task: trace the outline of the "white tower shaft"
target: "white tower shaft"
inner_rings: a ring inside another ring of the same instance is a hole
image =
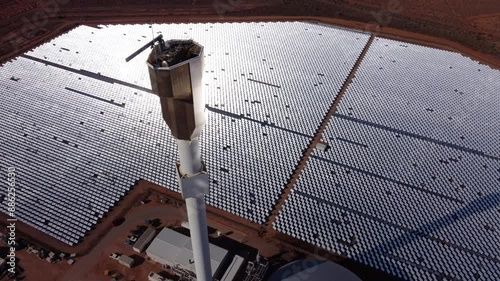
[[[201,158],[199,139],[195,137],[192,141],[182,140],[177,140],[180,162],[178,167],[178,171],[181,177],[179,181],[186,202],[194,259],[197,281],[212,281],[211,260],[209,251],[208,230],[206,215],[206,210],[204,198],[205,192],[203,188],[197,186],[208,186],[208,177],[202,174],[204,171],[204,167]]]

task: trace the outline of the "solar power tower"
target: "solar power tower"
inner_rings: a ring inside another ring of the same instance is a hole
[[[200,134],[206,122],[204,97],[202,85],[203,67],[203,47],[192,40],[174,40],[164,41],[158,37],[149,44],[153,44],[153,48],[147,60],[148,67],[153,93],[159,96],[161,105],[163,118],[168,125],[173,136],[177,140],[180,161],[176,163],[179,185],[186,204],[190,229],[197,281],[208,281],[212,280],[205,201],[204,196],[209,194],[209,178],[204,164],[201,158],[199,140]]]

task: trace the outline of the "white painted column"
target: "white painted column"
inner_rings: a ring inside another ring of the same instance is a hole
[[[204,194],[201,194],[197,197],[185,198],[193,251],[196,276],[197,281],[212,281],[211,260],[209,250],[208,229],[206,215],[206,208],[204,198]],[[191,141],[181,140],[177,140],[178,145],[180,162],[179,169],[180,173],[184,176],[190,177],[201,172],[203,168],[200,150],[199,139],[196,138]]]
[[[179,154],[180,164],[180,170],[182,174],[189,176],[196,174],[202,171],[202,166],[199,139],[195,137],[192,141],[182,140],[177,140]]]

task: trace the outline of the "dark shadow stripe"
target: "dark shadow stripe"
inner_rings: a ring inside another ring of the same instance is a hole
[[[369,146],[365,144],[364,144],[354,141],[339,137],[336,137],[336,139],[341,141],[349,143],[355,145],[367,148]]]
[[[233,113],[223,110],[206,105],[206,109],[215,113],[221,114],[235,119],[242,119],[243,117],[243,116]]]
[[[86,70],[80,69],[78,72],[78,73],[91,78],[95,79],[112,84],[116,83],[115,82],[115,79],[105,76],[92,72]]]
[[[125,107],[125,104],[119,104],[112,101],[101,98],[84,92],[80,91],[67,87],[64,88],[66,89],[75,93],[76,93],[89,97],[93,98],[97,100],[101,101],[117,106],[121,107]]]
[[[258,123],[262,125],[274,128],[290,133],[298,135],[304,137],[308,138],[312,138],[312,136],[299,132],[285,128],[277,126],[276,125],[254,119],[244,116],[233,113],[206,105],[206,109],[215,113],[221,114],[232,118],[239,119],[244,119],[249,121]]]
[[[466,203],[464,201],[453,197],[449,196],[433,191],[425,189],[421,187],[416,186],[396,180],[380,175],[354,167],[331,160],[321,157],[314,155],[310,157],[320,160],[348,169],[361,173],[380,179],[394,183],[422,192],[458,203],[462,204]]]
[[[427,224],[415,230],[411,228],[378,218],[374,216],[336,203],[320,198],[316,196],[299,191],[295,191],[295,193],[302,196],[317,202],[337,208],[385,225],[407,232],[404,236],[412,235],[415,237],[419,237],[431,240],[432,241],[440,243],[444,246],[448,246],[455,249],[477,256],[496,263],[500,262],[498,258],[462,246],[448,241],[445,241],[437,237],[430,235],[438,229],[442,229],[444,225],[451,225],[455,220],[452,215],[448,215],[440,219]],[[405,241],[407,239],[390,240],[394,243],[385,243],[386,248],[390,248],[397,243]],[[378,247],[383,253],[385,248],[381,247]],[[426,230],[430,229],[430,231]]]
[[[68,71],[75,73],[95,79],[105,82],[113,84],[117,84],[121,85],[145,92],[152,93],[152,90],[136,85],[123,81],[99,74],[85,70],[81,69],[79,70],[69,67],[56,63],[24,54],[20,56],[46,65],[47,65]]]
[[[367,121],[337,113],[333,116],[343,119],[369,126],[388,131],[399,134],[429,142],[462,151],[468,153],[489,158],[491,159],[500,160],[500,158],[493,156],[487,154],[481,151],[476,150],[457,145],[443,141],[439,140],[413,133],[408,132],[390,127]]]
[[[459,279],[448,274],[442,273],[444,272],[437,271],[431,268],[422,265],[400,257],[395,255],[391,254],[384,253],[383,255],[389,258],[400,262],[411,266],[423,271],[427,272],[443,279],[440,280],[445,280],[462,281],[462,279]]]
[[[281,86],[268,83],[256,80],[249,78],[246,79],[249,81],[250,81],[266,85],[278,88],[281,88]]]

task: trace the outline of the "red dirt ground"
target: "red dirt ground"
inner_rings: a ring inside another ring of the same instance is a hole
[[[486,18],[487,21],[492,20],[498,22],[500,19],[500,9],[498,0],[469,1],[465,0],[372,0],[352,0],[348,1],[354,6],[367,7],[374,9],[390,10],[389,7],[393,7],[394,12],[395,3],[399,2],[401,9],[397,9],[401,15],[411,18],[451,25],[462,27],[466,30],[474,32],[482,32],[491,34],[498,38],[499,36],[498,32],[500,29],[499,24],[495,25],[485,22],[472,20],[475,19]]]
[[[137,1],[127,0],[102,1],[98,0],[35,0],[3,0],[1,5],[0,16],[0,62],[4,62],[38,45],[79,24],[138,23],[163,22],[185,22],[275,20],[295,20],[302,19],[329,22],[351,27],[370,29],[374,24],[382,27],[379,34],[411,41],[419,41],[457,50],[498,68],[500,64],[499,22],[500,8],[497,0],[330,0],[212,0],[172,1],[150,0]],[[44,9],[49,12],[49,19],[43,18]]]
[[[163,204],[152,201],[146,205],[141,205],[130,208],[125,216],[125,222],[121,225],[110,230],[88,254],[78,259],[78,265],[66,271],[59,278],[53,280],[69,280],[80,281],[93,280],[98,281],[111,279],[104,275],[104,270],[113,270],[117,273],[125,277],[123,280],[145,280],[148,273],[151,271],[158,273],[162,271],[161,265],[148,261],[144,252],[140,254],[133,251],[132,247],[124,245],[126,239],[131,230],[135,229],[137,225],[144,225],[144,219],[150,219],[161,218],[162,222],[162,226],[170,226],[179,225],[181,221],[186,220],[187,216],[183,210],[170,204]],[[123,266],[109,257],[109,253],[118,253],[133,256],[137,259],[142,259],[142,263],[130,269]]]
[[[96,230],[91,231],[89,238],[75,247],[69,247],[57,241],[49,240],[42,233],[27,226],[20,222],[16,223],[18,237],[27,238],[32,242],[45,245],[46,249],[58,252],[62,251],[71,253],[82,252],[87,254],[75,258],[76,262],[70,266],[64,261],[54,264],[50,264],[23,250],[16,252],[16,256],[20,259],[19,263],[25,270],[23,280],[28,281],[100,281],[110,280],[103,273],[105,269],[112,270],[124,277],[123,281],[146,280],[145,276],[151,271],[161,272],[160,266],[149,261],[144,253],[140,254],[135,253],[131,248],[123,244],[129,232],[137,226],[144,224],[145,219],[161,218],[163,226],[178,227],[187,217],[185,206],[178,207],[174,205],[182,202],[180,194],[168,190],[164,188],[145,181],[140,181],[128,195],[109,213],[107,218],[96,226]],[[221,231],[224,236],[258,250],[261,255],[268,258],[280,256],[286,260],[290,260],[297,257],[314,257],[322,260],[327,259],[342,264],[352,270],[365,280],[392,280],[390,276],[384,274],[351,262],[345,258],[323,250],[294,238],[272,231],[268,231],[262,226],[216,208],[207,205],[207,217],[209,226]],[[115,252],[130,255],[137,255],[145,260],[141,264],[131,269],[126,268],[110,258],[109,254]],[[124,223],[116,227],[111,227],[109,221],[117,217],[125,217]],[[160,199],[168,197],[172,200],[170,204],[160,203]],[[139,200],[151,199],[149,203],[142,205]],[[26,231],[30,234],[31,238],[26,237]]]

